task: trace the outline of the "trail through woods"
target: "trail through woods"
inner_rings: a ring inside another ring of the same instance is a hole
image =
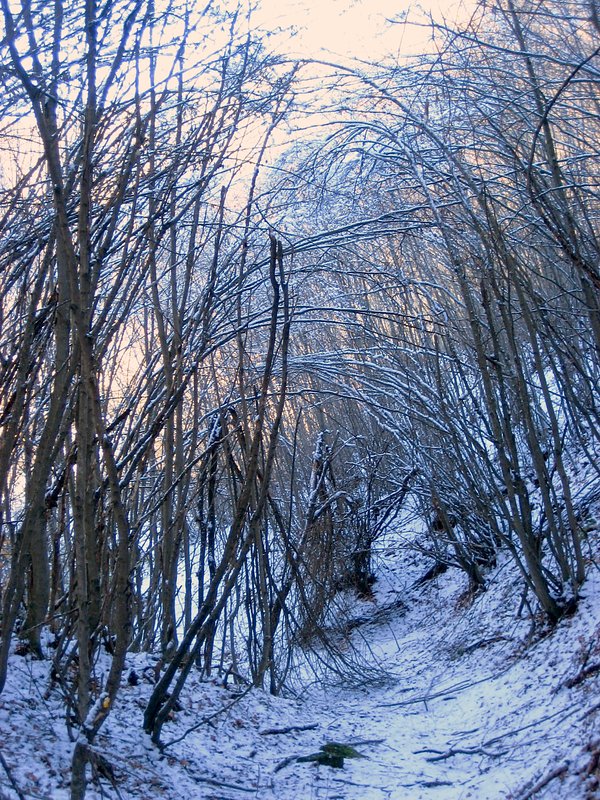
[[[463,20],[394,17],[386,22],[396,45],[365,60],[352,51],[295,62],[283,40],[300,32],[256,27],[250,3],[2,1],[0,142],[0,800],[156,800],[258,798],[269,800],[530,800],[600,800],[600,546],[600,227],[599,2],[479,0]],[[408,55],[402,43],[412,27],[428,35],[427,49]],[[354,2],[352,13],[366,16],[367,3]]]
[[[381,679],[366,674],[362,685],[343,688],[326,679],[316,681],[296,698],[279,698],[214,681],[190,680],[173,720],[165,726],[161,754],[142,732],[142,714],[155,662],[148,655],[129,655],[129,665],[139,680],[123,685],[117,706],[97,741],[96,780],[88,791],[89,798],[227,798],[256,797],[301,800],[462,799],[597,798],[599,723],[598,691],[600,574],[593,565],[578,613],[562,621],[553,633],[540,626],[533,632],[529,618],[516,619],[519,602],[518,576],[504,559],[488,577],[488,591],[472,599],[460,574],[452,570],[420,586],[413,586],[423,571],[423,557],[398,547],[380,554],[379,576],[373,600],[351,602],[347,644],[367,656]],[[25,797],[67,799],[71,748],[65,724],[60,685],[49,681],[50,662],[14,656],[9,687],[0,700],[1,797]],[[295,760],[315,753],[327,742],[350,744],[366,758],[345,759],[343,769]]]

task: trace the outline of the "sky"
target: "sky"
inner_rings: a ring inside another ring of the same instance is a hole
[[[423,12],[452,20],[466,13],[465,7],[472,4],[471,0],[424,0],[419,4],[406,0],[261,0],[254,16],[254,22],[266,28],[286,27],[293,26],[296,32],[293,36],[286,34],[282,36],[286,48],[294,55],[314,57],[323,57],[326,52],[339,56],[353,56],[367,60],[376,60],[379,55],[392,52],[404,55],[427,49],[431,34],[430,29],[408,25],[389,25],[388,19],[406,17],[409,22],[423,19]]]

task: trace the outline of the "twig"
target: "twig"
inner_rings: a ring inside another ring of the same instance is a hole
[[[12,787],[19,798],[19,800],[26,800],[26,798],[22,791],[19,789],[18,785],[13,777],[9,767],[2,753],[0,751],[0,762],[2,765]]]
[[[298,725],[292,725],[285,728],[271,728],[259,732],[259,735],[263,736],[272,735],[280,735],[287,734],[292,732],[313,730],[319,728],[319,723],[310,723],[312,724]]]
[[[464,655],[468,655],[478,649],[497,643],[501,641],[510,641],[507,636],[501,635],[497,635],[490,638],[484,639],[479,640],[468,646],[464,648]]]
[[[427,749],[415,751],[415,754],[432,753],[436,753],[436,755],[431,757],[426,758],[426,761],[433,763],[446,760],[457,755],[481,755],[492,758],[499,757],[506,755],[506,751],[491,752],[486,750],[482,747],[473,747],[471,748],[452,748],[445,752],[438,751],[433,749]]]
[[[416,784],[424,787],[425,788],[435,788],[445,786],[451,786],[455,785],[452,782],[444,780],[435,780],[431,781],[425,781],[420,784]]]
[[[524,794],[519,796],[518,800],[530,800],[551,782],[557,778],[561,777],[568,771],[569,763],[567,762],[553,770],[540,780],[528,791]]]
[[[254,788],[250,788],[239,785],[217,780],[212,778],[196,775],[192,773],[188,772],[194,781],[206,783],[215,787],[229,789],[254,794],[257,790]]]
[[[341,778],[336,776],[332,776],[332,782],[339,783],[366,789],[372,789],[372,785],[361,783],[356,782],[345,778]]]
[[[360,740],[348,742],[353,747],[357,747],[366,745],[379,744],[383,743],[386,741],[383,737],[378,739]]]

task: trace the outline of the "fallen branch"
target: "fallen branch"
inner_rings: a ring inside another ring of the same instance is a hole
[[[206,776],[200,775],[194,772],[193,768],[186,766],[184,768],[186,772],[192,779],[198,783],[203,783],[220,788],[228,789],[248,793],[256,794],[256,788],[250,788],[237,784],[230,783]]]
[[[356,747],[375,744],[380,744],[386,741],[383,737],[378,739],[374,739],[362,740],[353,741],[349,743],[352,747]]]
[[[411,789],[416,787],[423,788],[434,788],[446,786],[452,786],[455,784],[450,781],[444,780],[431,780],[427,781],[420,781],[407,784],[403,783],[398,784],[398,786],[404,789]]]
[[[464,648],[463,655],[468,655],[474,652],[478,649],[497,643],[501,641],[511,641],[505,636],[501,635],[497,635],[490,638],[484,639],[479,640],[470,645],[469,645]]]
[[[217,780],[212,778],[200,776],[189,773],[196,782],[202,782],[218,788],[223,788],[242,792],[256,794],[256,788],[250,788],[239,785]]]
[[[346,778],[341,778],[337,776],[332,776],[331,780],[337,784],[343,784],[366,789],[373,789],[372,785],[352,781]]]
[[[553,770],[540,780],[529,790],[524,794],[518,795],[518,800],[530,800],[550,783],[557,778],[561,777],[568,772],[569,763],[567,762]]]
[[[426,758],[427,762],[434,763],[449,759],[457,755],[482,755],[486,757],[495,758],[505,756],[507,751],[490,752],[482,747],[474,747],[470,748],[452,748],[445,752],[432,749],[426,749],[413,752],[416,754],[433,753],[437,755]]]
[[[443,780],[434,780],[432,781],[427,781],[417,785],[423,786],[425,788],[434,788],[446,786],[451,786],[455,785],[452,782]]]
[[[317,729],[320,725],[317,723],[310,723],[312,724],[298,725],[293,725],[283,728],[271,728],[259,732],[259,735],[263,736],[272,735],[284,735],[293,732],[305,731]]]

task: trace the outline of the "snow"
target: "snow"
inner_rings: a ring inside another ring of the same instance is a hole
[[[600,663],[600,571],[593,561],[578,611],[551,631],[528,614],[517,616],[522,594],[519,575],[508,558],[500,557],[497,567],[488,574],[488,591],[471,598],[463,574],[451,569],[434,580],[414,586],[430,565],[419,553],[390,536],[378,558],[378,579],[373,600],[349,602],[352,618],[344,629],[349,644],[379,668],[366,670],[364,680],[342,686],[331,676],[314,683],[296,697],[273,697],[263,692],[191,675],[173,719],[163,728],[163,752],[154,747],[142,730],[143,709],[151,691],[156,659],[146,654],[131,654],[120,694],[93,747],[111,765],[114,775],[90,782],[88,798],[174,799],[256,797],[281,800],[420,800],[525,800],[535,784],[557,769],[566,768],[533,796],[550,800],[592,800],[597,797],[597,754],[600,744],[598,691],[599,671],[573,682],[583,669]],[[69,740],[60,686],[50,680],[51,662],[13,655],[6,689],[0,697],[0,752],[16,785],[25,797],[65,800],[69,795],[69,766],[74,743]],[[326,742],[352,743],[365,759],[345,759],[343,770],[294,760],[312,754]],[[0,763],[0,798],[18,797]],[[125,679],[132,668],[140,680],[133,686]]]

